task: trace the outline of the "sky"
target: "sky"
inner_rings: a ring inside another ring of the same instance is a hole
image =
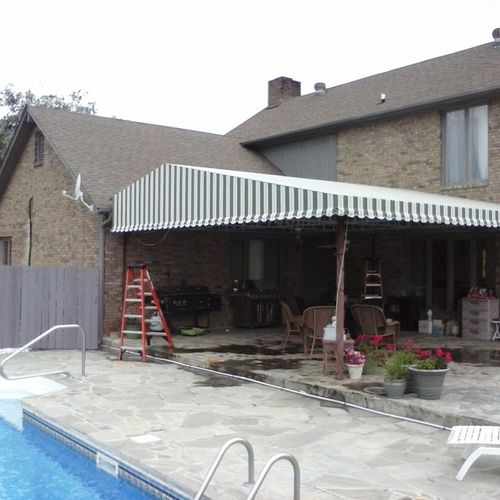
[[[90,0],[18,0],[2,4],[0,27],[3,48],[0,60],[0,90],[10,83],[18,91],[32,90],[37,94],[67,95],[76,89],[87,92],[89,100],[96,102],[98,115],[224,134],[267,105],[267,82],[279,76],[288,76],[302,83],[302,94],[312,93],[315,82],[322,82],[331,87],[367,76],[492,41],[491,31],[500,26],[500,0],[421,0],[417,1],[393,0],[308,0]]]

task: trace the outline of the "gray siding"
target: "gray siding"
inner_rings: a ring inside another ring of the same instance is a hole
[[[336,160],[336,135],[329,135],[321,137],[309,139],[262,149],[260,153],[273,163],[277,167],[287,176],[310,178],[335,181],[337,177]]]
[[[98,326],[99,268],[40,268],[32,267],[0,266],[0,348],[12,348],[24,345],[51,327],[58,324],[78,324],[85,329],[87,336],[87,349],[98,349]],[[81,347],[81,334],[75,330],[60,330],[46,337],[33,347],[37,349],[73,349]]]

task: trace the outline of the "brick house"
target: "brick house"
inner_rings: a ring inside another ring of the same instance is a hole
[[[148,262],[159,284],[205,284],[223,296],[222,310],[213,317],[213,325],[229,325],[234,319],[228,292],[234,280],[249,282],[260,281],[259,287],[277,289],[289,299],[301,296],[306,304],[332,301],[335,269],[333,254],[335,225],[327,218],[297,221],[293,224],[227,224],[168,230],[151,226],[110,232],[108,221],[112,197],[163,163],[263,174],[279,174],[297,178],[409,189],[430,193],[487,202],[493,211],[500,202],[500,48],[490,43],[335,87],[317,84],[313,93],[301,95],[300,83],[284,76],[270,81],[268,106],[224,136],[37,108],[27,109],[11,143],[0,172],[0,239],[4,263],[27,265],[100,265],[104,272],[104,333],[117,329],[123,267],[128,263]],[[383,261],[385,294],[395,300],[416,297],[420,308],[430,307],[449,316],[456,312],[460,298],[475,283],[500,293],[499,240],[495,229],[434,224],[377,224],[360,222],[350,233],[345,289],[349,297],[359,297],[365,259],[375,256]],[[71,193],[77,174],[81,173],[86,200],[97,207],[94,213],[60,195],[63,188]],[[226,184],[242,182],[236,174]],[[27,230],[31,212],[32,238]],[[143,177],[152,184],[154,177]]]

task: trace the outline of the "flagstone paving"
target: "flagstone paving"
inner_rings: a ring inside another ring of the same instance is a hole
[[[235,436],[247,437],[255,448],[257,473],[269,458],[279,452],[290,452],[299,460],[301,468],[301,491],[303,499],[488,499],[498,498],[500,475],[500,460],[494,457],[483,457],[475,464],[461,483],[454,479],[461,464],[461,448],[446,447],[448,432],[418,424],[401,421],[310,399],[252,383],[246,383],[180,368],[170,364],[142,363],[132,358],[119,362],[114,352],[90,351],[88,357],[86,379],[54,377],[66,386],[65,390],[22,400],[25,406],[164,480],[178,485],[187,492],[196,492],[221,445]],[[228,453],[206,494],[215,499],[243,499],[248,491],[242,484],[246,473],[245,453],[241,447],[236,446]],[[81,355],[75,351],[34,351],[25,353],[13,360],[8,369],[12,374],[59,367],[78,374]],[[258,499],[292,498],[292,473],[290,464],[281,461],[271,470]],[[465,376],[458,364],[448,383],[456,376]],[[479,370],[484,378],[495,375],[484,367]],[[456,393],[453,397],[459,410],[464,403]]]

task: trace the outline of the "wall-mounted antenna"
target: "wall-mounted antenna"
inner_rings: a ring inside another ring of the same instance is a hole
[[[66,190],[62,191],[62,194],[67,197],[74,201],[81,201],[81,202],[90,212],[94,212],[94,205],[92,204],[88,204],[84,201],[83,196],[83,192],[81,188],[81,174],[78,174],[77,179],[75,184],[74,195],[72,196],[65,191]]]

